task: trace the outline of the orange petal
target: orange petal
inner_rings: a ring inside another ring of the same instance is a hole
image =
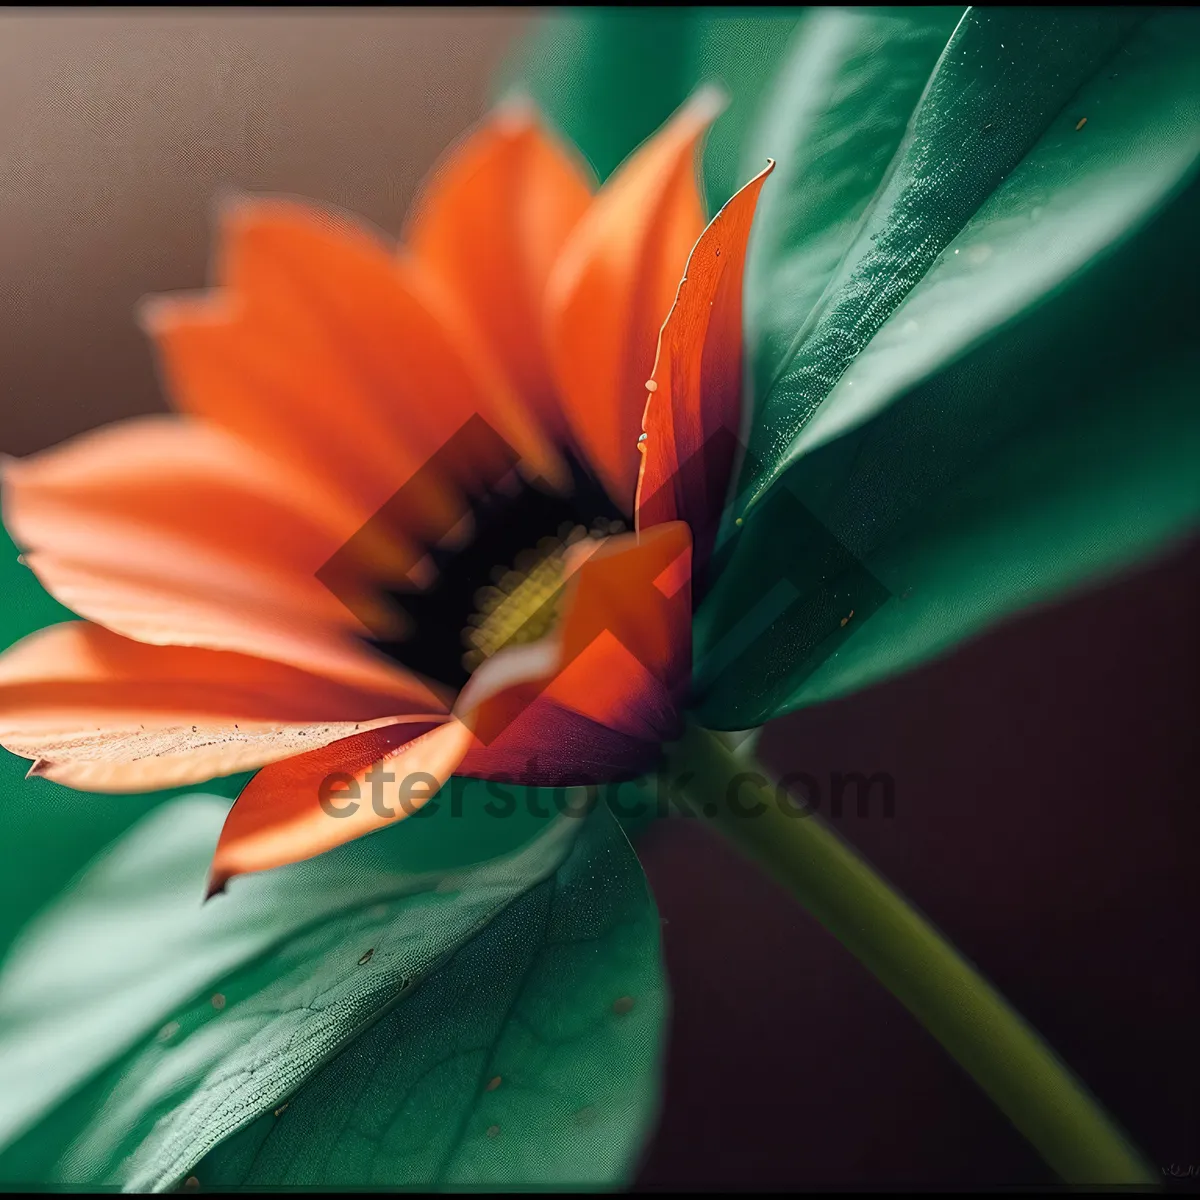
[[[0,656],[0,745],[35,762],[29,773],[92,791],[135,791],[192,783],[273,762],[370,727],[415,719],[393,715],[404,697],[347,688],[282,663],[211,650],[144,645],[85,622],[68,622],[31,634]]]
[[[144,308],[144,323],[158,344],[169,393],[178,407],[217,422],[303,472],[320,491],[353,511],[359,524],[369,518],[472,416],[480,416],[516,450],[528,475],[562,475],[557,454],[528,418],[527,410],[435,285],[396,257],[392,246],[343,216],[284,200],[243,200],[230,205],[222,216],[221,279],[227,290],[204,298],[158,298]],[[463,481],[446,480],[446,495],[433,498],[434,512],[415,514],[416,528],[395,530],[396,537],[420,541],[422,521],[440,522],[437,504],[453,504],[452,486]]]
[[[687,685],[691,663],[690,531],[683,522],[660,525],[646,533],[609,538],[574,574],[564,613],[561,636],[563,667],[578,657],[604,633],[619,642],[641,666],[675,694]],[[577,695],[571,704],[577,711],[603,718],[605,710],[595,708],[587,696]]]
[[[51,593],[76,612],[131,638],[156,644],[199,646],[276,659],[358,686],[410,697],[409,710],[437,710],[442,704],[427,685],[366,649],[358,638],[370,632],[315,574],[347,535],[345,526],[315,509],[307,487],[251,448],[203,423],[163,417],[128,422],[91,433],[26,460],[10,460],[3,467],[5,520],[16,541],[27,551],[24,559]]]
[[[686,520],[692,527],[698,566],[707,559],[725,500],[738,442],[742,388],[742,288],[746,248],[759,193],[775,163],[771,163],[729,201],[706,228],[689,257],[684,279],[661,333],[643,421],[642,460],[637,499],[637,527],[642,530],[663,522]]]
[[[670,307],[687,256],[704,226],[703,204],[696,183],[695,153],[699,140],[718,111],[713,93],[701,92],[616,172],[570,235],[549,282],[546,301],[547,347],[564,410],[575,440],[621,511],[632,513],[639,461],[635,449],[645,402],[645,383],[653,366],[657,334]]]
[[[691,648],[690,533],[684,522],[661,525],[643,535],[610,538],[573,575],[558,637],[500,653],[478,670],[462,693],[454,710],[476,735],[462,770],[486,775],[497,769],[524,780],[520,765],[532,757],[559,776],[574,772],[597,778],[597,771],[630,771],[632,763],[679,733],[679,707],[689,677]]]
[[[264,768],[248,783],[228,815],[217,846],[210,876],[210,894],[221,890],[231,877],[306,859],[411,815],[436,793],[457,767],[470,740],[470,731],[456,719],[436,723],[394,726],[363,733]]]
[[[476,737],[456,773],[463,775],[552,788],[633,778],[654,769],[663,742],[677,739],[682,733],[680,709],[668,690],[612,635],[603,635],[562,670],[550,687],[514,685],[498,698],[489,715],[493,723],[487,742]],[[605,710],[603,719],[579,712],[579,706]],[[503,705],[506,710],[497,725],[495,708]],[[580,697],[588,697],[587,705],[580,705]]]
[[[546,360],[541,321],[543,298],[550,272],[568,234],[591,203],[591,189],[582,167],[539,125],[531,107],[523,103],[505,105],[438,164],[421,197],[405,238],[417,262],[445,282],[494,357],[505,369],[515,390],[536,412],[544,428],[560,439],[565,432],[565,424]]]
[[[308,858],[412,814],[456,771],[542,783],[565,783],[627,777],[649,768],[662,740],[679,735],[678,697],[690,663],[690,533],[682,522],[657,527],[646,535],[608,539],[574,574],[560,637],[498,654],[476,673],[450,720],[379,728],[266,767],[247,786],[229,814],[214,859],[211,887],[216,892],[233,876]]]

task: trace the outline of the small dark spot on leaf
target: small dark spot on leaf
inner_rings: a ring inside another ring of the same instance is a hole
[[[613,1011],[618,1015],[624,1015],[629,1013],[635,1007],[635,1001],[633,997],[629,996],[622,996],[613,1003]]]
[[[502,1077],[498,1075],[490,1080],[486,1086],[485,1090],[491,1092],[497,1089],[502,1084]]]
[[[220,993],[215,993],[211,998],[210,1002],[212,1007],[218,1011],[223,1010],[226,1005],[226,997]]]
[[[1080,131],[1086,124],[1088,119],[1086,116],[1079,120],[1075,127],[1075,131]]]
[[[488,1138],[494,1138],[498,1136],[500,1132],[500,1127],[497,1125],[490,1125],[486,1131]]]
[[[371,961],[374,953],[374,948],[369,948],[360,958],[358,961],[359,966],[365,965]]]
[[[274,1110],[274,1116],[278,1118],[286,1111],[289,1106],[290,1102],[284,1102],[281,1106]]]

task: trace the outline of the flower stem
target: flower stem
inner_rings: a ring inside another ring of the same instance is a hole
[[[1157,1178],[1110,1117],[1043,1040],[924,917],[813,812],[805,815],[794,801],[779,802],[776,790],[751,762],[738,757],[716,733],[691,725],[681,740],[667,748],[669,770],[693,775],[684,788],[690,805],[779,881],[891,991],[967,1072],[1066,1183],[1083,1185],[1156,1184]]]

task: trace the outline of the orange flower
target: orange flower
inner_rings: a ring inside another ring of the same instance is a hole
[[[129,791],[189,783],[260,767],[231,810],[213,861],[215,888],[234,875],[309,857],[410,813],[453,773],[551,785],[631,776],[652,766],[660,743],[679,735],[690,670],[691,566],[707,553],[726,488],[741,410],[741,266],[762,172],[704,229],[693,158],[715,106],[699,95],[593,196],[585,174],[522,106],[504,107],[452,152],[430,180],[398,253],[365,227],[291,200],[241,199],[222,212],[218,287],[198,296],[158,298],[143,311],[178,415],[123,422],[3,469],[5,521],[46,589],[84,618],[37,632],[0,657],[0,742],[34,761],[31,773],[90,790]]]

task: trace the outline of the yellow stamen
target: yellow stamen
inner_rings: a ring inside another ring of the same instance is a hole
[[[511,568],[500,566],[491,572],[495,584],[480,588],[475,597],[476,611],[470,615],[461,635],[466,651],[461,661],[469,672],[503,648],[533,642],[549,634],[558,620],[566,579],[564,561],[567,550],[590,535],[582,525],[563,524],[557,536],[542,538],[536,548],[519,553]],[[612,527],[606,521],[602,530],[599,521],[590,536],[601,537]]]

